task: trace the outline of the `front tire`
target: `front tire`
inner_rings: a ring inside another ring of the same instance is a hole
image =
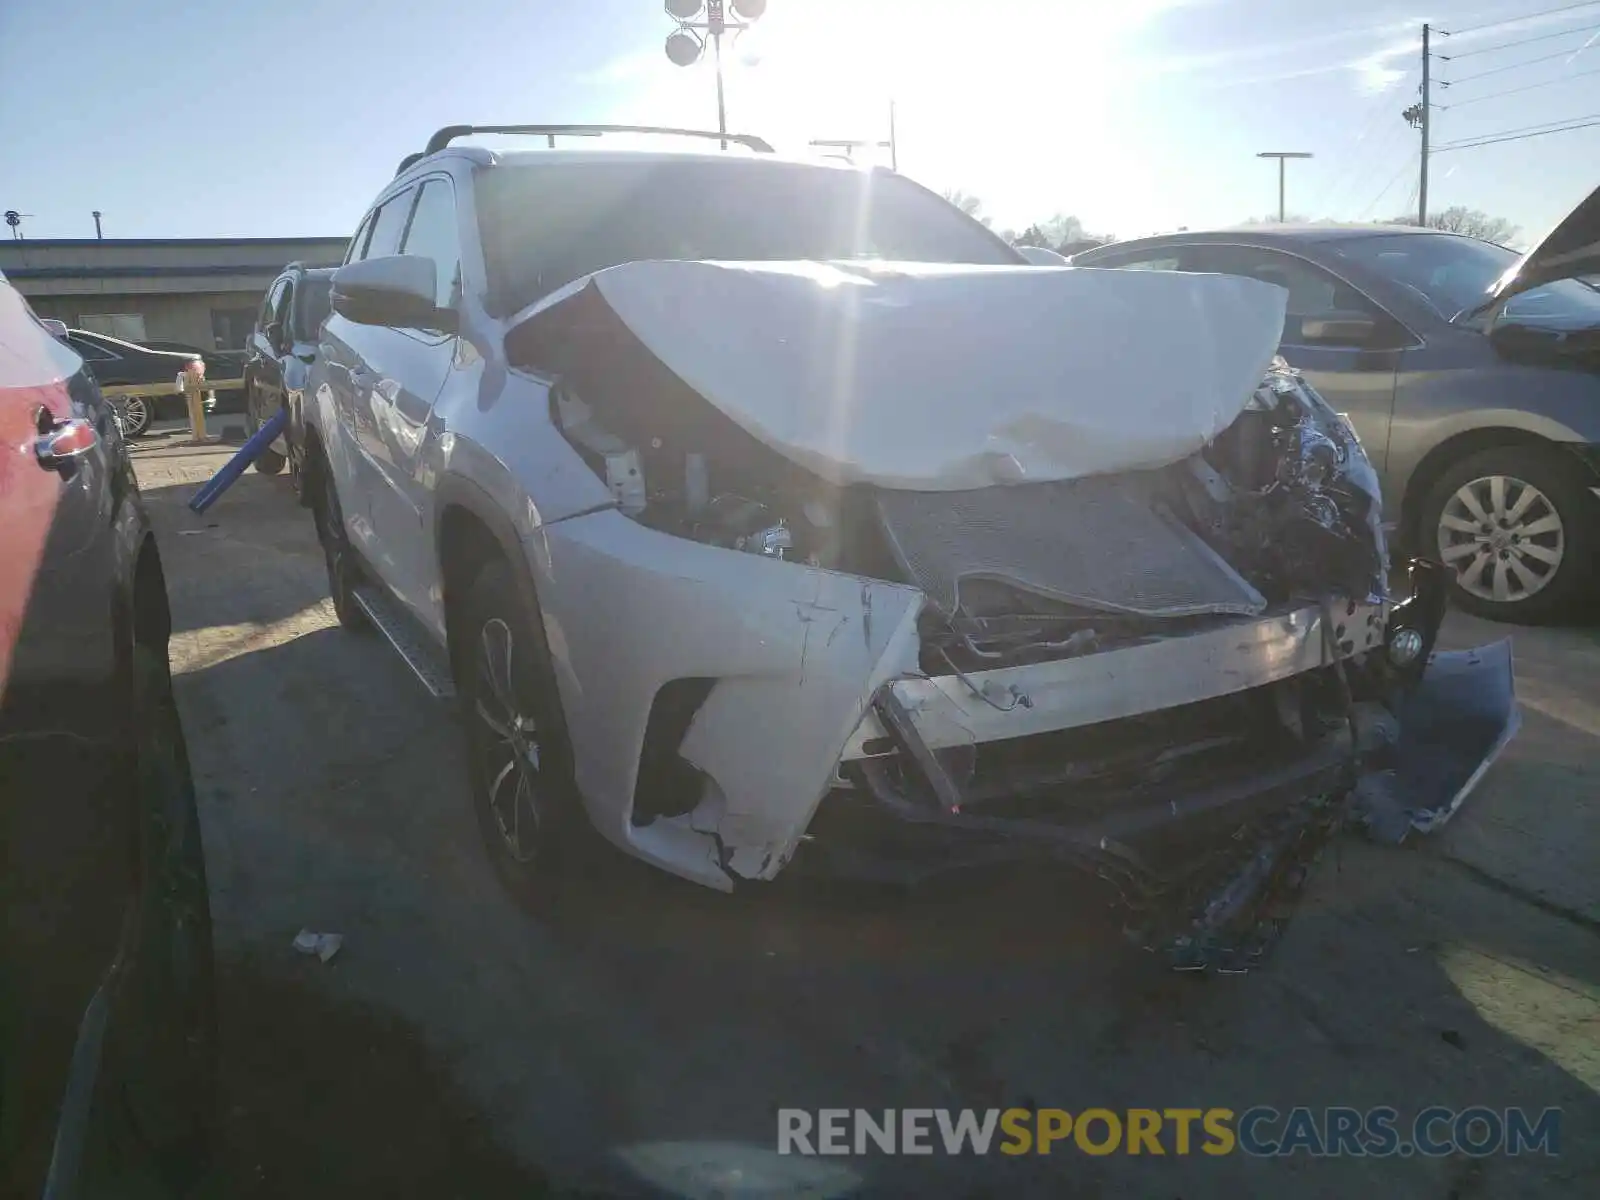
[[[140,437],[147,433],[153,421],[153,408],[149,398],[140,396],[116,397],[112,402],[113,415],[124,438],[129,440]]]
[[[286,463],[285,456],[269,448],[261,451],[254,461],[254,469],[259,473],[266,475],[276,475],[281,473]]]
[[[1593,590],[1596,563],[1600,558],[1600,521],[1596,521],[1596,503],[1580,463],[1554,446],[1518,445],[1485,449],[1450,465],[1429,490],[1419,516],[1419,540],[1425,554],[1438,557],[1455,574],[1454,603],[1466,611],[1495,620],[1523,623],[1546,622],[1568,614]]]
[[[520,903],[536,908],[546,907],[561,873],[573,858],[585,819],[572,777],[572,758],[541,621],[521,599],[508,565],[497,559],[486,564],[469,587],[452,630],[453,669],[467,738],[474,809],[486,850],[502,883]]]
[[[279,474],[285,466],[285,456],[268,447],[263,449],[254,460],[253,466],[258,473],[269,475]],[[254,389],[250,388],[246,392],[244,411],[244,422],[247,440],[260,430],[262,423],[256,414],[256,400]]]

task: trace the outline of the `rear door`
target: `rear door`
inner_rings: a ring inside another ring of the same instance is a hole
[[[419,468],[430,412],[450,373],[457,343],[451,321],[442,318],[437,325],[400,328],[369,326],[350,332],[350,345],[355,354],[352,379],[358,406],[372,418],[361,434],[362,447],[376,475],[370,508],[375,534],[371,561],[387,585],[422,622],[442,630],[429,522],[425,520],[427,490],[421,482]],[[454,312],[460,291],[459,239],[453,185],[447,175],[423,179],[398,252],[429,259],[435,267],[435,308]]]

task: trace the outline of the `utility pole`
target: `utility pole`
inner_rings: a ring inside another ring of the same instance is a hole
[[[889,101],[889,144],[891,163],[891,171],[898,173],[897,150],[896,119],[895,100],[891,97]]]
[[[97,240],[103,240],[103,236],[101,223],[102,213],[100,210],[94,210],[92,214],[94,220]]]
[[[1430,90],[1430,24],[1424,23],[1422,30],[1422,59],[1420,123],[1421,143],[1418,200],[1418,225],[1425,228],[1427,224],[1429,147],[1431,103]]]
[[[716,82],[719,134],[723,135],[722,148],[727,149],[727,127],[721,49],[724,34],[731,29],[735,40],[765,13],[766,0],[665,0],[665,10],[679,28],[666,39],[665,51],[670,61],[679,66],[692,66],[702,58],[705,46],[705,34],[712,40]],[[732,16],[727,15],[731,6]]]
[[[1257,158],[1274,158],[1278,160],[1279,169],[1278,192],[1278,219],[1280,224],[1286,222],[1286,207],[1285,164],[1287,159],[1308,159],[1314,156],[1309,152],[1262,152],[1257,154]]]
[[[727,128],[722,60],[721,52],[722,46],[723,23],[719,4],[714,17],[713,36],[717,98],[718,130],[723,139],[720,144],[722,150],[726,151],[728,144],[726,140]]]

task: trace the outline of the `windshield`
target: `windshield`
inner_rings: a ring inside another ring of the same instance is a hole
[[[1412,290],[1432,306],[1444,319],[1451,320],[1484,304],[1489,289],[1503,273],[1518,262],[1520,256],[1505,247],[1469,237],[1420,233],[1351,238],[1334,244],[1338,252]],[[1573,278],[1560,281],[1520,294],[1508,302],[1498,319],[1556,326],[1588,326],[1600,319],[1600,291]]]
[[[484,172],[477,192],[493,308],[509,313],[584,275],[619,263],[653,259],[759,261],[858,259],[1017,265],[1019,258],[1002,240],[943,200],[900,176],[806,165],[731,158],[725,162],[704,160],[511,165]]]

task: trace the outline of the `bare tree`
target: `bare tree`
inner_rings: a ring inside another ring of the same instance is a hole
[[[1046,221],[1034,223],[1008,239],[1015,245],[1045,247],[1067,255],[1092,247],[1106,244],[1116,239],[1111,235],[1091,235],[1086,232],[1080,219],[1075,216],[1057,213]]]
[[[991,224],[992,218],[984,214],[982,200],[976,196],[958,189],[947,189],[941,193],[944,199],[970,217],[980,221],[987,226]]]
[[[1504,217],[1493,217],[1480,210],[1470,209],[1464,206],[1453,206],[1442,211],[1431,214],[1426,222],[1428,228],[1466,235],[1502,245],[1511,242],[1520,232],[1520,228]],[[1414,215],[1401,215],[1387,223],[1417,225]]]

